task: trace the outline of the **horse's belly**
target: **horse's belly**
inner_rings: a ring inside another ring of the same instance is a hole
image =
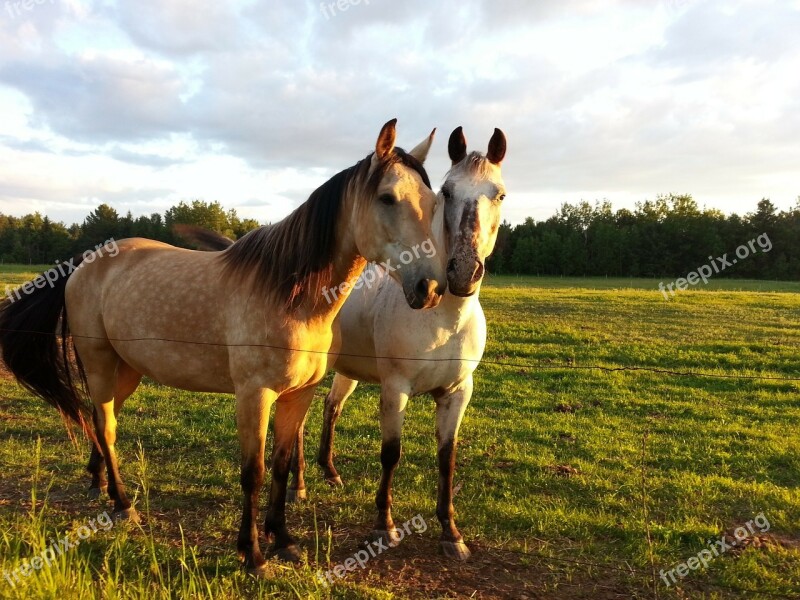
[[[339,373],[351,379],[364,382],[375,383],[379,383],[380,379],[377,362],[374,357],[362,357],[356,356],[340,355],[335,362],[334,369]]]
[[[164,385],[197,392],[234,393],[234,388],[229,369],[227,351],[223,348],[200,347],[187,349],[185,344],[177,344],[170,342],[149,342],[138,342],[114,343],[115,349],[122,359],[137,371]]]

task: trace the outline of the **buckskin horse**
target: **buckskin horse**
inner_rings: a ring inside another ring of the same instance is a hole
[[[318,188],[303,205],[278,224],[253,231],[222,253],[188,251],[143,238],[118,241],[119,255],[87,258],[73,273],[14,302],[4,302],[0,311],[0,340],[4,361],[21,384],[78,423],[96,444],[91,463],[94,488],[103,487],[103,464],[107,471],[107,487],[117,518],[139,519],[125,492],[115,453],[117,413],[145,375],[165,385],[192,391],[234,393],[241,454],[241,480],[244,502],[237,547],[247,571],[258,576],[266,571],[256,525],[259,495],[265,476],[264,453],[270,407],[276,405],[271,487],[264,528],[268,538],[274,538],[273,553],[284,560],[299,561],[299,553],[285,523],[285,501],[292,449],[316,388],[342,345],[333,323],[344,302],[344,296],[330,303],[322,299],[321,289],[354,284],[368,261],[397,261],[400,254],[431,239],[437,199],[422,164],[432,143],[433,134],[408,154],[395,146],[396,119],[383,126],[373,153]],[[421,257],[394,275],[402,287],[406,304],[413,309],[434,308],[447,287],[443,252]],[[77,365],[73,375],[69,359],[69,339],[74,347]],[[82,397],[83,388],[88,389],[91,406]],[[86,421],[91,409],[94,431]]]

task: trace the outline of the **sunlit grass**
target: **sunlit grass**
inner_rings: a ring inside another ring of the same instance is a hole
[[[800,585],[800,436],[800,384],[793,382],[705,378],[573,369],[584,366],[643,366],[681,371],[800,378],[800,296],[786,283],[760,293],[729,288],[685,293],[668,303],[651,283],[601,285],[583,280],[493,279],[482,293],[491,333],[485,359],[521,366],[480,366],[475,393],[463,425],[457,475],[456,520],[479,561],[506,547],[519,552],[518,586],[556,597],[576,597],[566,584],[601,585],[652,598],[651,563],[666,570],[696,554],[708,539],[763,512],[772,524],[769,543],[714,560],[707,571],[691,573],[681,584],[685,598],[751,598],[759,595],[726,589],[732,587],[790,596]],[[1,598],[322,598],[431,597],[410,580],[363,574],[346,578],[328,590],[315,578],[317,569],[354,552],[357,546],[356,532],[370,529],[380,465],[376,386],[361,385],[346,407],[337,430],[337,465],[347,487],[331,490],[320,479],[313,460],[321,424],[320,401],[309,418],[307,444],[309,503],[289,509],[289,525],[301,540],[309,562],[299,569],[272,562],[270,578],[256,582],[240,572],[234,541],[241,511],[233,402],[231,396],[187,393],[146,382],[126,405],[120,418],[119,445],[123,474],[144,518],[142,528],[118,524],[13,588],[0,578]],[[47,541],[83,525],[111,504],[85,500],[87,448],[70,445],[56,412],[7,381],[0,381],[0,570],[9,571],[44,548]],[[433,402],[423,397],[411,401],[404,438],[403,458],[395,483],[395,521],[422,514],[431,526],[416,551],[422,560],[436,548],[435,491],[436,482]],[[680,597],[674,588],[659,587],[660,598]],[[635,573],[606,570],[601,566],[629,566]],[[444,577],[429,564],[428,580]],[[480,590],[485,599],[498,592],[490,586]],[[559,476],[558,467],[572,467],[571,476]],[[316,396],[323,398],[329,377]],[[340,531],[330,537],[328,524]]]

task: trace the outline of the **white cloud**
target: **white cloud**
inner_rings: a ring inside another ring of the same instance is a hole
[[[138,46],[171,55],[188,55],[200,52],[236,49],[240,39],[236,12],[230,4],[218,1],[199,2],[195,0],[118,0],[112,12],[113,18]]]
[[[378,129],[387,119],[398,116],[401,146],[411,147],[436,125],[440,134],[428,166],[435,184],[447,170],[446,139],[453,127],[463,124],[472,148],[484,150],[494,126],[506,130],[510,151],[504,168],[509,194],[505,215],[514,221],[550,215],[561,202],[609,198],[619,207],[666,192],[692,192],[698,201],[728,211],[748,212],[763,195],[786,208],[800,192],[794,175],[800,156],[800,83],[794,74],[800,71],[800,5],[786,2],[668,0],[659,4],[625,0],[602,4],[581,0],[568,5],[520,0],[445,0],[441,2],[370,0],[327,18],[318,2],[143,0],[92,1],[58,0],[12,18],[0,17],[0,211],[19,214],[39,209],[59,219],[78,220],[95,204],[105,200],[133,213],[161,211],[180,199],[200,197],[239,208],[244,215],[273,221],[284,215],[333,173],[354,163],[371,150]]]

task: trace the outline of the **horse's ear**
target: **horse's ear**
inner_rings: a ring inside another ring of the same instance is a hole
[[[424,163],[428,155],[434,140],[436,131],[435,127],[430,135],[412,150],[408,153],[412,156],[417,159],[420,163]]]
[[[463,132],[463,127],[459,126],[452,133],[449,139],[448,146],[448,153],[453,165],[454,165],[462,161],[467,156],[467,142]]]
[[[494,133],[489,143],[487,158],[490,162],[496,165],[500,165],[506,155],[507,147],[507,143],[505,135],[500,129],[496,128]]]
[[[376,145],[376,150],[375,152],[378,159],[383,160],[387,158],[392,153],[394,149],[396,138],[396,127],[397,119],[395,118],[386,123],[383,127],[379,135]]]

